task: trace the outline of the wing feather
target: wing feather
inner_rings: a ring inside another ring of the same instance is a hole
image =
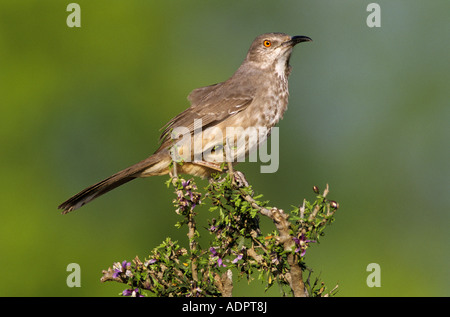
[[[202,119],[202,130],[208,127],[216,124],[226,119],[231,116],[233,116],[247,108],[252,102],[254,98],[253,91],[248,90],[244,93],[240,93],[240,87],[230,87],[227,81],[213,85],[199,88],[194,90],[189,94],[188,99],[191,103],[190,107],[172,119],[163,127],[163,131],[160,137],[161,144],[160,149],[165,147],[166,143],[171,141],[171,131],[178,127],[187,127],[192,135],[194,132],[194,119]]]

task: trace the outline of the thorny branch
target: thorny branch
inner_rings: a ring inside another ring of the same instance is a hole
[[[316,202],[311,204],[305,200],[302,205],[289,213],[275,207],[270,208],[259,201],[242,173],[237,171],[230,182],[229,176],[211,181],[206,196],[214,203],[210,210],[220,209],[219,219],[213,218],[208,231],[215,237],[210,248],[202,249],[198,243],[199,234],[196,227],[194,208],[202,203],[201,196],[192,180],[173,178],[170,183],[174,186],[177,197],[174,201],[177,213],[185,218],[177,226],[188,225],[189,251],[179,246],[169,238],[152,251],[151,255],[143,262],[137,257],[131,262],[114,263],[113,268],[103,271],[102,282],[113,281],[130,285],[121,295],[141,296],[143,290],[147,290],[159,296],[232,296],[233,284],[233,268],[239,272],[238,277],[245,273],[250,282],[255,271],[266,279],[266,290],[276,281],[280,286],[287,285],[293,296],[299,297],[332,295],[336,292],[337,286],[327,293],[323,283],[319,286],[318,279],[311,285],[310,278],[312,270],[305,265],[303,259],[309,244],[316,242],[323,233],[325,226],[334,220],[334,214],[338,207],[338,203],[325,199],[329,192],[328,184],[321,196],[317,187],[312,190],[318,195]],[[260,232],[258,214],[270,218],[277,230],[264,236]],[[310,272],[306,280],[302,277],[305,270]]]

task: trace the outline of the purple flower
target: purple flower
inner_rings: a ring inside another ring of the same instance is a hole
[[[209,231],[213,232],[217,230],[217,226],[211,225],[211,228],[210,226]]]
[[[123,273],[125,269],[127,274],[132,272],[128,270],[126,270],[127,268],[127,267],[131,266],[131,263],[125,260],[121,263],[119,262],[115,262],[113,265],[114,272],[113,274],[113,278],[118,278],[122,272]],[[127,275],[128,277],[128,274]]]
[[[218,254],[214,247],[210,247],[210,251],[213,255],[214,256],[218,256]]]
[[[122,292],[122,296],[140,297],[144,297],[145,296],[139,293],[139,288],[135,288],[137,289],[132,290],[134,289],[127,289]]]
[[[295,250],[296,253],[300,251],[301,251],[300,256],[302,257],[304,256],[306,252],[306,248],[308,247],[308,243],[314,243],[317,241],[306,239],[305,235],[302,233],[299,240],[297,237],[293,237],[293,239],[297,247]]]
[[[240,254],[231,262],[234,264],[235,264],[240,260],[241,260],[243,256],[244,255]]]
[[[270,254],[271,263],[277,265],[280,263],[280,259],[278,257],[278,253],[274,251],[273,250]]]
[[[214,247],[210,247],[210,251],[214,257],[218,257],[217,262],[219,267],[222,266],[222,267],[226,267],[226,266],[223,262],[222,258],[220,258],[218,253],[217,252]]]
[[[131,296],[133,291],[132,289],[127,289],[123,291],[122,294],[124,296]]]
[[[151,259],[147,261],[146,261],[145,265],[146,264],[147,267],[148,265],[156,263],[158,261],[154,258]]]
[[[218,258],[218,262],[217,260],[219,268],[220,266],[225,267],[226,267],[225,263],[224,265],[222,259],[220,258]]]

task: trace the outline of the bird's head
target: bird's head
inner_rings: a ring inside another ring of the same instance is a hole
[[[282,33],[267,33],[259,36],[252,42],[245,61],[263,69],[274,67],[277,72],[284,72],[289,66],[289,60],[294,46],[299,43],[308,41],[312,41],[312,39],[306,36],[292,36]]]

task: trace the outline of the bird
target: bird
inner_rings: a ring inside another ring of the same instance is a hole
[[[187,98],[191,106],[174,117],[163,126],[158,149],[149,157],[127,168],[122,170],[99,182],[84,189],[59,205],[58,209],[62,209],[62,214],[66,214],[79,208],[98,197],[136,178],[170,174],[176,176],[180,173],[205,178],[209,177],[216,172],[223,172],[227,169],[222,162],[227,161],[229,170],[241,158],[246,156],[263,142],[270,134],[271,130],[282,118],[287,108],[289,92],[288,87],[288,78],[292,69],[289,63],[294,46],[300,43],[312,41],[309,36],[291,36],[284,33],[275,32],[258,35],[253,41],[243,62],[231,77],[225,81],[193,90]],[[258,138],[245,137],[249,129],[256,129]],[[230,136],[226,132],[233,128],[235,133]],[[237,147],[239,138],[246,140]]]

